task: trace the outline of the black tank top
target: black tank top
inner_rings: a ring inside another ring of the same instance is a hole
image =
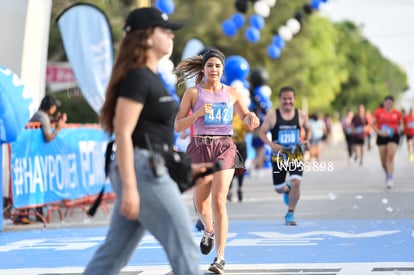
[[[282,117],[279,109],[276,109],[276,116],[277,120],[275,126],[271,129],[272,141],[286,147],[296,145],[300,143],[300,135],[299,112],[295,107],[295,112],[294,117],[290,120],[284,120]]]

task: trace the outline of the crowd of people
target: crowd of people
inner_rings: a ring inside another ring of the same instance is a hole
[[[388,94],[384,99],[372,113],[368,110],[362,104],[358,105],[356,112],[352,110],[348,110],[345,116],[342,118],[341,123],[346,142],[348,158],[348,164],[357,163],[362,166],[364,158],[365,147],[371,151],[373,137],[376,136],[375,144],[377,145],[381,164],[385,174],[385,183],[388,189],[394,187],[394,160],[399,145],[403,143],[405,137],[407,145],[408,155],[409,161],[414,161],[413,145],[414,133],[414,114],[412,106],[406,114],[405,109],[399,110],[394,107],[394,97]]]

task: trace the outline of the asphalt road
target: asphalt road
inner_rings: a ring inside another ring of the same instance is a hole
[[[284,216],[286,209],[281,196],[273,191],[270,169],[250,170],[245,181],[243,202],[228,202],[228,209],[230,220],[226,272],[228,274],[320,274],[357,275],[414,274],[414,162],[409,162],[405,142],[398,150],[395,161],[395,187],[387,190],[376,146],[367,152],[362,167],[357,163],[348,164],[344,143],[324,145],[320,162],[309,165],[305,172],[301,190],[301,198],[296,210],[297,227],[284,226]],[[0,265],[0,274],[80,274],[83,267],[104,237],[110,215],[99,210],[95,218],[89,220],[80,209],[76,209],[61,222],[55,212],[46,228],[40,223],[28,225],[6,225],[0,235]],[[170,269],[162,249],[151,236],[147,236],[122,274],[167,274]],[[183,195],[195,223],[196,219],[190,191]],[[202,256],[202,268],[206,270],[214,255]],[[194,230],[195,240],[199,240],[201,233]],[[75,259],[72,264],[67,264],[67,258]],[[30,260],[18,261],[22,256]]]
[[[349,166],[344,143],[325,144],[322,150],[320,163],[308,163],[303,178],[301,189],[301,197],[296,210],[296,216],[297,220],[327,219],[414,219],[414,162],[409,162],[405,142],[398,149],[395,160],[394,188],[388,190],[385,185],[385,175],[381,167],[379,156],[376,146],[365,152],[364,162],[362,166],[355,161]],[[267,220],[282,221],[286,208],[282,200],[282,196],[273,191],[270,169],[252,170],[250,168],[244,183],[244,200],[240,202],[235,201],[227,203],[230,220]],[[74,209],[61,223],[56,212],[52,213],[52,220],[46,227],[53,228],[85,226],[101,226],[107,224],[110,216],[100,210],[93,219],[88,219],[80,209]],[[28,230],[36,228],[43,228],[41,223],[29,225],[15,225],[5,224],[4,231],[23,230]],[[192,202],[192,195],[190,190],[183,194],[190,211],[196,219]],[[235,193],[232,200],[236,199]],[[234,186],[232,193],[236,191]]]
[[[396,155],[395,164],[394,188],[388,190],[385,185],[385,175],[381,167],[378,151],[376,147],[367,152],[362,167],[357,163],[348,164],[344,143],[334,145],[325,145],[323,149],[320,163],[312,163],[308,165],[309,170],[304,173],[301,191],[301,197],[296,210],[296,216],[297,220],[328,219],[414,219],[414,162],[409,163],[405,144],[401,145]],[[282,196],[273,192],[271,178],[271,171],[267,170],[252,171],[245,181],[245,194],[246,200],[242,203],[229,203],[229,210],[231,219],[257,219],[282,220],[285,213],[285,207],[282,201]]]

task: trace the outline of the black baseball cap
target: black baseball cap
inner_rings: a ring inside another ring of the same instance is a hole
[[[57,107],[59,107],[61,104],[60,100],[59,100],[54,97],[50,95],[46,95],[42,100],[40,105],[40,109],[44,110],[48,110],[49,109],[54,105]]]
[[[152,27],[163,27],[161,28],[176,30],[181,28],[182,24],[170,22],[169,23],[167,14],[163,13],[158,9],[153,7],[147,7],[143,8],[138,8],[130,12],[126,19],[126,21],[123,30],[128,33],[128,32],[140,29],[144,29]]]

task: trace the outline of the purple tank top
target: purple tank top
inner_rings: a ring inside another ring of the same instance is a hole
[[[233,104],[231,101],[225,85],[223,87],[220,91],[214,92],[204,91],[198,83],[197,87],[198,93],[198,98],[195,105],[192,110],[194,112],[198,109],[205,104],[212,103],[213,105],[213,112],[197,119],[193,124],[194,130],[195,135],[233,135],[232,119],[233,121]]]

